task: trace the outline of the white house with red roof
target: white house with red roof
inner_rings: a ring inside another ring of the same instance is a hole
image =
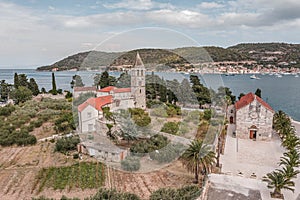
[[[230,123],[235,125],[235,133],[238,138],[258,140],[270,140],[272,136],[273,115],[275,113],[271,106],[259,97],[252,93],[248,93],[235,103],[234,106],[229,107],[228,115]]]
[[[75,93],[77,89],[80,93],[88,92],[94,92],[96,97],[90,98],[80,105],[78,107],[79,126],[79,130],[81,133],[90,132],[96,131],[97,127],[97,123],[103,120],[103,114],[102,107],[109,107],[112,112],[122,109],[135,108],[139,108],[146,109],[145,79],[146,70],[143,63],[138,53],[137,52],[136,60],[131,70],[131,88],[118,88],[114,86],[109,86],[101,89],[97,89],[93,87],[87,87],[85,91],[84,87],[78,88],[74,88]]]

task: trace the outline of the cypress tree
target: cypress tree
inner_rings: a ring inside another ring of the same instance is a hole
[[[19,82],[18,75],[16,72],[14,75],[14,87],[17,89],[19,86]]]
[[[256,92],[255,90],[255,95],[261,98],[261,89],[259,88],[257,88]]]
[[[52,91],[51,91],[53,95],[57,95],[56,85],[54,72],[52,72]]]

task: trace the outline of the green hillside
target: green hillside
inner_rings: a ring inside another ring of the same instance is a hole
[[[300,44],[272,43],[249,43],[247,44],[239,44],[228,48],[214,47],[215,46],[207,47],[187,47],[172,49],[139,49],[126,52],[109,52],[111,53],[95,51],[84,52],[69,56],[51,65],[39,67],[36,69],[40,71],[43,70],[49,71],[56,67],[60,71],[65,70],[76,69],[80,70],[93,69],[97,69],[101,66],[119,66],[123,65],[131,66],[134,62],[136,52],[138,51],[145,65],[165,65],[170,67],[179,66],[183,66],[188,63],[193,64],[207,62],[239,61],[254,60],[261,64],[272,64],[276,66],[280,66],[286,62],[285,66],[291,66],[300,67],[298,63],[300,63]]]

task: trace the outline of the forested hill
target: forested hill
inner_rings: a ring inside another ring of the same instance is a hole
[[[252,60],[256,60],[258,63],[265,64],[270,63],[268,64],[273,64],[282,67],[287,66],[291,66],[300,67],[300,44],[275,43],[246,43],[244,44],[240,44],[227,48],[229,49],[244,55],[251,58]]]
[[[176,65],[183,65],[189,63],[193,64],[197,63],[206,62],[239,61],[254,60],[261,64],[271,64],[283,66],[293,66],[300,67],[300,44],[272,43],[251,43],[247,44],[240,44],[226,48],[216,47],[213,46],[209,47],[186,47],[166,50],[160,49],[139,49],[127,52],[106,52],[94,51],[84,52],[69,56],[51,65],[39,67],[36,70],[43,71],[41,70],[49,71],[56,67],[59,71],[75,69],[81,70],[90,69],[96,69],[100,66],[109,66],[132,65],[134,62],[136,51],[138,51],[142,58],[145,64],[159,64],[171,66]]]

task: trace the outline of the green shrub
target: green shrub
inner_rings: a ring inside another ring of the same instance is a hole
[[[73,116],[72,112],[68,111],[67,111],[60,115],[59,117],[56,121],[55,119],[55,130],[59,133],[68,133],[76,128],[74,123]]]
[[[213,114],[212,110],[210,109],[206,109],[203,114],[203,119],[209,121],[211,118]]]
[[[60,139],[58,139],[55,145],[55,151],[63,153],[67,153],[69,151],[75,150],[77,149],[77,145],[80,141],[79,137],[77,136],[73,136],[71,137],[64,137]]]
[[[179,189],[166,188],[162,188],[155,191],[151,194],[150,199],[151,200],[160,200],[164,199],[169,200],[192,200],[196,199],[200,196],[201,192],[201,190],[196,186],[186,186]]]
[[[41,127],[44,121],[42,120],[44,119],[39,119],[37,120],[33,122],[32,122],[35,128]]]
[[[159,107],[153,108],[151,111],[151,116],[163,117],[164,118],[168,117],[167,111],[166,111],[165,107],[161,106]]]
[[[178,143],[176,144],[170,144],[163,148],[158,150],[159,151],[154,151],[150,153],[150,158],[154,160],[156,160],[160,163],[165,163],[170,162],[174,160],[180,156],[186,148],[182,144]]]
[[[126,193],[116,191],[115,189],[112,190],[101,188],[95,195],[85,200],[140,200],[140,199],[137,195],[130,193],[124,192]]]
[[[160,149],[164,147],[168,144],[169,141],[168,141],[167,137],[160,135],[156,134],[158,135],[155,135],[146,140],[142,141],[140,141],[136,143],[130,147],[130,152],[134,155],[140,155],[145,153],[149,153],[156,150]]]
[[[0,116],[8,116],[13,112],[15,111],[15,106],[11,105],[7,105],[3,107],[0,107]]]
[[[121,162],[121,168],[126,171],[138,171],[140,168],[140,159],[138,157],[128,156],[123,160]]]
[[[129,108],[129,111],[135,123],[139,126],[143,127],[149,125],[151,123],[151,119],[148,113],[146,112],[142,109],[138,108]]]
[[[151,108],[164,105],[164,103],[160,101],[156,100],[151,100],[147,99],[146,103],[146,107],[149,108]]]
[[[179,128],[180,122],[168,122],[164,124],[161,130],[163,132],[175,135],[178,135]]]

